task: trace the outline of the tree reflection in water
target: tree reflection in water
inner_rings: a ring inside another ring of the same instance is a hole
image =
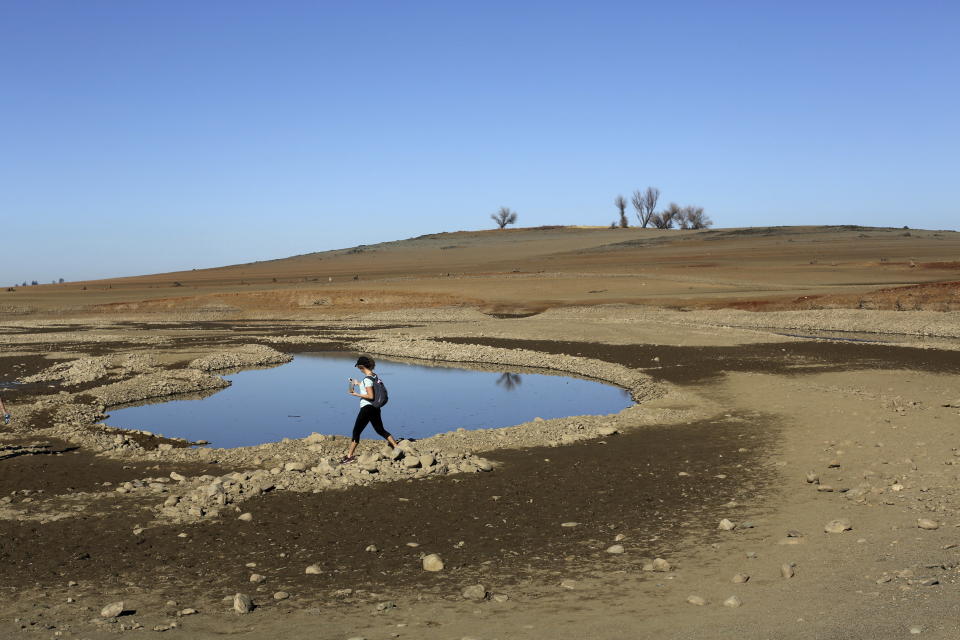
[[[496,380],[496,385],[503,387],[506,391],[511,391],[520,386],[522,380],[520,374],[505,372]]]

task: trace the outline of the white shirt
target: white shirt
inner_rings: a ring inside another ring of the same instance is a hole
[[[372,377],[366,376],[361,382],[364,388],[364,392],[371,389],[374,385]],[[360,403],[361,408],[365,406],[372,405],[372,398],[369,400],[365,398],[361,398]]]

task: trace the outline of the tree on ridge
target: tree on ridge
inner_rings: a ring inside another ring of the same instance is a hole
[[[622,195],[618,195],[614,200],[614,204],[619,212],[619,224],[620,228],[627,228],[629,225],[626,213],[627,201]]]
[[[490,216],[497,224],[500,230],[504,229],[506,225],[515,223],[518,217],[517,213],[512,211],[507,207],[501,207],[498,211]]]
[[[661,191],[655,187],[647,187],[646,191],[634,190],[632,198],[632,203],[637,213],[641,226],[645,228],[651,223]]]

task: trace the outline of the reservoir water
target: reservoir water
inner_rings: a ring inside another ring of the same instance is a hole
[[[360,400],[347,394],[347,379],[363,377],[354,366],[355,353],[298,353],[292,362],[269,369],[248,370],[224,376],[232,382],[230,387],[203,398],[180,399],[112,410],[105,423],[115,427],[147,430],[167,436],[209,441],[215,447],[249,446],[291,438],[303,438],[312,432],[350,436]],[[385,428],[398,438],[421,438],[459,428],[473,429],[509,426],[541,417],[545,419],[575,415],[616,413],[633,404],[627,390],[590,380],[548,374],[484,371],[383,360],[377,360],[376,371],[389,390],[389,403],[382,409]],[[370,425],[361,437],[377,438]]]

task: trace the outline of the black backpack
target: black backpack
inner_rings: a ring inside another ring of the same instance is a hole
[[[382,380],[374,372],[368,376],[373,382],[373,391],[374,395],[371,401],[371,405],[379,409],[388,403],[388,394],[387,389]]]

